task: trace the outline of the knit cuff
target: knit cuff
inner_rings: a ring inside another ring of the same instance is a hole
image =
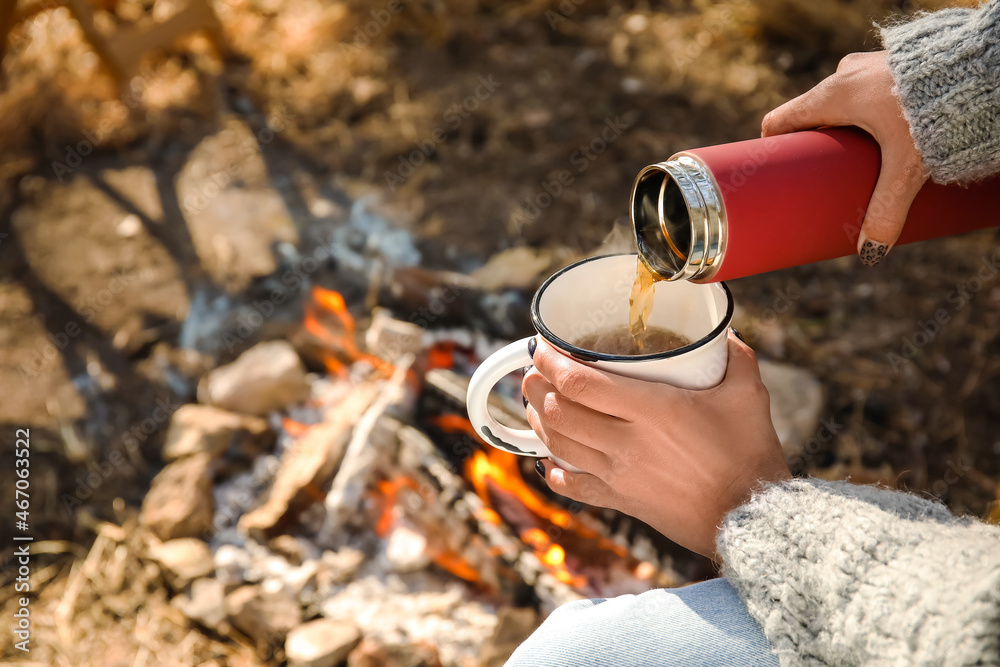
[[[1000,665],[1000,528],[954,517],[943,506],[909,494],[873,487],[815,480],[794,480],[768,487],[725,517],[717,542],[724,572],[762,628],[783,665]]]
[[[929,14],[911,22],[881,29],[882,40],[888,52],[888,61],[913,139],[933,179],[939,183],[976,181],[1000,171],[1000,0],[990,0],[977,9],[948,9]]]

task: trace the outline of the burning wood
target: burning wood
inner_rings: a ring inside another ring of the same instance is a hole
[[[460,643],[452,637],[437,637],[447,617],[449,633],[464,632],[465,640],[491,633],[496,617],[489,605],[531,602],[545,615],[561,604],[588,596],[638,592],[675,581],[657,563],[658,556],[616,537],[598,517],[580,507],[566,507],[546,489],[523,479],[516,456],[483,445],[463,411],[469,370],[498,344],[470,331],[428,331],[380,313],[377,329],[363,337],[341,293],[314,286],[306,306],[300,343],[327,374],[300,374],[309,385],[308,397],[271,414],[270,426],[278,430],[277,452],[257,458],[250,473],[235,474],[215,490],[228,525],[238,517],[238,532],[227,528],[213,539],[215,580],[246,597],[207,615],[187,604],[192,618],[226,618],[229,624],[249,630],[267,595],[286,600],[289,613],[303,607],[302,618],[352,619],[366,637],[389,636],[410,621],[385,616],[436,604],[441,596],[459,596],[462,613],[476,619],[476,626],[462,628],[449,613],[427,623],[415,640]],[[520,403],[497,391],[491,405],[513,427],[527,426]],[[248,511],[241,498],[264,495],[264,502]],[[192,591],[214,590],[203,576],[192,583]],[[300,616],[291,613],[277,635],[284,635]],[[352,568],[335,565],[348,555]],[[254,368],[255,375],[267,376],[267,368]],[[517,392],[514,383],[508,383],[506,394]],[[267,356],[249,354],[266,365]]]
[[[297,518],[298,514],[316,500],[321,488],[327,483],[343,457],[355,423],[370,406],[378,393],[378,387],[373,383],[360,386],[334,409],[326,422],[308,428],[283,457],[282,465],[265,503],[242,517],[239,524],[241,529],[251,535],[270,538],[278,534]],[[295,422],[297,431],[302,425]]]
[[[326,518],[319,537],[323,543],[336,543],[336,534],[343,526],[348,516],[356,513],[365,489],[369,483],[372,470],[380,455],[391,457],[395,439],[394,429],[389,425],[378,439],[372,437],[376,430],[376,424],[392,403],[400,401],[405,390],[404,386],[410,366],[413,360],[412,356],[403,359],[388,382],[381,390],[378,398],[359,421],[345,453],[343,463],[325,500]]]

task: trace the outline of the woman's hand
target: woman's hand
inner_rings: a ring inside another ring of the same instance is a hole
[[[753,351],[730,334],[728,368],[724,381],[713,389],[694,391],[618,376],[586,366],[554,350],[540,337],[533,359],[537,373],[527,373],[523,385],[529,423],[555,457],[588,472],[567,472],[548,460],[543,461],[546,481],[554,492],[588,504],[613,508],[642,520],[672,540],[696,552],[714,558],[716,533],[724,515],[747,500],[756,484],[791,478],[770,417],[768,396]]]
[[[902,229],[912,201],[928,178],[922,159],[916,148],[894,89],[895,85],[888,65],[886,51],[850,54],[841,60],[835,73],[804,94],[784,104],[765,116],[762,123],[762,137],[824,126],[858,126],[870,134],[880,143],[882,159],[880,175],[868,207],[858,240],[858,252],[862,261],[870,266],[879,262],[896,241]]]

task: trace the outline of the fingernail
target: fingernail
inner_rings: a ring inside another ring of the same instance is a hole
[[[747,343],[741,334],[736,328],[731,326],[730,330],[739,340],[745,344]]]
[[[528,341],[528,348],[529,358],[530,356],[533,360],[533,356],[536,350],[537,344],[535,337],[531,337]]]
[[[525,408],[527,407],[529,402],[527,398],[526,398],[523,393],[522,396],[523,404]]]
[[[889,245],[868,239],[865,239],[859,252],[859,256],[862,262],[867,266],[874,266],[880,262],[885,256],[889,249]]]
[[[545,467],[541,459],[537,459],[535,463],[535,467],[536,471],[540,476],[544,478],[546,474]]]

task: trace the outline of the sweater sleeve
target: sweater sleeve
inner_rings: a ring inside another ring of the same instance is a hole
[[[882,28],[881,33],[898,94],[915,143],[933,180],[942,183],[976,181],[1000,171],[1000,0],[989,0],[976,9],[948,9],[925,15],[908,23]]]
[[[909,494],[876,487],[809,479],[771,485],[725,517],[717,542],[724,572],[762,628],[784,667],[795,665],[1000,665],[1000,527],[955,517],[941,505]]]

